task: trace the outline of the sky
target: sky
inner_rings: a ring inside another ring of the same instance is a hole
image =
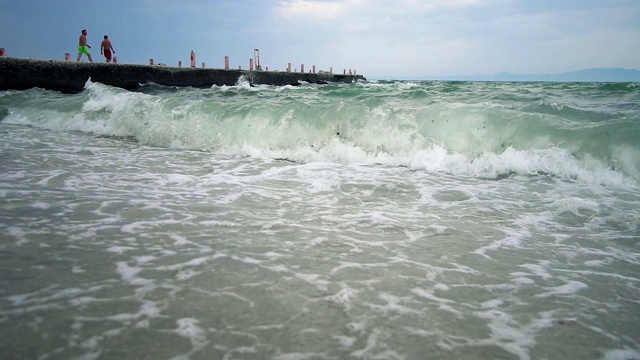
[[[191,50],[195,51],[198,66],[205,62],[207,67],[223,68],[225,56],[229,56],[231,67],[247,69],[255,49],[259,49],[261,67],[271,70],[285,70],[289,62],[295,70],[303,64],[307,72],[314,64],[317,70],[354,71],[371,79],[405,79],[435,76],[489,75],[501,72],[520,74],[553,74],[591,68],[640,69],[640,0],[109,0],[0,0],[0,47],[5,49],[6,56],[42,59],[63,59],[66,52],[75,60],[78,40],[82,29],[88,29],[88,40],[94,61],[105,61],[100,54],[100,43],[106,34],[112,41],[119,63],[148,64],[150,59],[168,65],[189,64]]]

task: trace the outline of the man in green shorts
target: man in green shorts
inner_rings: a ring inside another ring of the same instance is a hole
[[[79,62],[81,58],[82,54],[86,54],[90,62],[93,62],[91,54],[90,54],[88,49],[92,48],[87,43],[86,34],[87,36],[87,32],[84,28],[81,35],[79,39],[78,52],[77,61]]]

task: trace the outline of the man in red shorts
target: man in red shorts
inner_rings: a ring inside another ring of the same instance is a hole
[[[108,62],[109,64],[112,58],[112,53],[115,54],[115,50],[114,50],[110,41],[107,35],[104,35],[104,39],[101,44],[101,53],[105,56],[107,64]]]

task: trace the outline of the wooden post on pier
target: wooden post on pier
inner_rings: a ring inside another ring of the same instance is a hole
[[[301,71],[299,72],[304,73],[304,64],[301,64]]]
[[[65,61],[69,61],[70,59],[70,53],[65,53]]]
[[[287,72],[291,72],[291,63],[288,63],[287,70]]]
[[[178,62],[178,67],[182,67],[182,62],[180,59]]]
[[[254,70],[254,62],[253,58],[250,58],[249,61],[249,70]]]
[[[202,68],[205,68],[206,66],[205,62],[202,62]]]
[[[194,51],[192,50],[190,55],[191,67],[194,68],[196,67],[196,55]]]
[[[231,69],[230,68],[230,61],[229,56],[225,56],[224,63],[224,68],[227,70]]]
[[[312,73],[315,74],[316,72],[316,67],[314,64],[312,67]]]
[[[149,60],[149,65],[154,65],[154,60],[152,59]]]

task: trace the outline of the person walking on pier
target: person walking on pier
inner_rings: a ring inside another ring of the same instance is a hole
[[[107,35],[104,35],[104,39],[101,44],[101,53],[105,56],[107,64],[108,63],[110,63],[112,58],[112,53],[115,54],[115,50],[114,50],[110,41]]]
[[[92,47],[87,44],[87,40],[86,37],[87,33],[86,29],[83,29],[80,37],[79,38],[78,52],[77,61],[79,62],[81,58],[82,54],[86,54],[90,62],[93,62],[92,57],[88,49],[89,47],[89,49]]]

